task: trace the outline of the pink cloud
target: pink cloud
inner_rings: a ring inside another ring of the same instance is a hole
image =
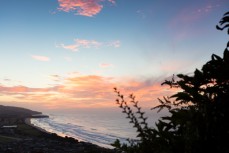
[[[115,0],[107,0],[113,4],[117,3],[115,1]]]
[[[76,12],[76,15],[79,15],[91,17],[97,14],[102,10],[103,6],[103,5],[99,3],[104,2],[104,0],[58,0],[59,4],[59,8],[58,9],[65,12],[69,12],[71,11]],[[115,0],[108,0],[109,2],[114,4],[115,2]]]
[[[45,56],[36,55],[32,55],[31,57],[36,60],[48,62],[46,61],[50,61],[50,58]]]
[[[101,43],[94,40],[89,40],[81,39],[77,39],[75,40],[76,44],[79,44],[77,45],[81,46],[85,48],[89,48],[93,47],[97,48],[102,45],[101,44]]]
[[[120,43],[121,44],[119,40],[114,41],[110,42],[101,42],[94,40],[78,39],[74,39],[74,44],[67,45],[63,44],[60,44],[59,47],[61,47],[65,49],[70,50],[75,52],[78,51],[83,48],[95,48],[97,49],[103,46],[115,47],[116,48],[120,47]]]
[[[200,35],[205,30],[195,28],[195,30],[193,30],[193,28],[199,21],[203,20],[211,14],[209,13],[211,13],[216,10],[219,9],[223,2],[219,1],[206,1],[205,3],[201,5],[201,4],[196,7],[192,7],[188,6],[185,8],[179,11],[171,20],[168,25],[168,26],[172,33],[174,33],[174,40],[178,42],[194,36]]]
[[[220,4],[218,3],[209,3],[204,6],[199,8],[198,8],[193,12],[196,13],[208,13],[214,10],[215,9],[219,8],[220,6]]]
[[[101,63],[99,66],[102,68],[106,68],[113,67],[113,65],[111,64],[105,63]]]
[[[94,40],[77,39],[74,40],[74,41],[75,43],[70,45],[66,45],[62,44],[60,46],[65,49],[73,51],[77,51],[81,48],[98,48],[103,44]]]
[[[117,107],[115,103],[116,96],[112,89],[117,86],[127,98],[129,94],[133,93],[141,103],[142,106],[147,107],[152,107],[158,103],[157,98],[163,96],[171,95],[175,91],[170,89],[170,87],[161,87],[160,84],[162,82],[154,82],[149,80],[145,80],[141,81],[136,79],[125,78],[119,79],[111,77],[105,77],[97,75],[83,75],[78,74],[64,78],[58,75],[53,75],[52,78],[54,80],[61,78],[63,78],[63,81],[61,81],[61,85],[56,85],[51,87],[41,88],[34,88],[23,86],[8,86],[0,85],[0,101],[10,102],[12,101],[20,103],[21,102],[27,102],[31,105],[35,105],[39,102],[41,102],[40,107],[51,109],[57,109],[68,108],[68,106],[71,108],[78,108],[89,107],[93,108],[106,107]]]
[[[15,93],[23,93],[38,92],[47,92],[53,90],[50,88],[31,88],[24,86],[14,86],[10,87],[4,86],[0,86],[0,92],[3,93],[12,93],[10,94]]]
[[[61,44],[60,46],[65,49],[73,51],[78,51],[79,47],[79,46],[75,44],[71,45],[67,45]]]

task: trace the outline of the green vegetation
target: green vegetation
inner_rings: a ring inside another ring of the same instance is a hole
[[[20,140],[20,139],[12,137],[4,136],[0,135],[0,143],[5,144],[16,141]]]
[[[29,137],[30,138],[36,137],[37,138],[41,138],[46,136],[49,135],[41,131],[36,129],[36,128],[31,126],[24,123],[18,123],[16,128],[15,128],[11,130],[6,130],[0,129],[1,133],[0,134],[0,143],[6,143],[18,141]],[[9,132],[6,132],[7,131]]]
[[[135,95],[130,95],[130,104],[125,100],[123,95],[115,88],[118,98],[116,101],[119,106],[127,116],[127,117],[137,130],[139,141],[130,140],[130,145],[122,144],[117,140],[113,145],[121,152],[123,151],[129,153],[199,153],[204,152],[225,153],[229,153],[229,123],[228,125],[229,117],[229,42],[228,42],[222,58],[214,54],[211,56],[211,60],[204,64],[201,70],[196,69],[192,77],[184,74],[178,74],[176,82],[174,78],[170,81],[166,80],[161,85],[168,85],[172,88],[177,88],[181,89],[179,92],[169,97],[164,97],[163,99],[159,99],[160,105],[159,105],[151,109],[158,109],[158,111],[166,108],[170,111],[170,116],[161,117],[156,124],[154,128],[148,126],[146,117],[135,99]],[[228,29],[228,35],[229,33],[229,12],[227,12],[216,27],[219,30]],[[128,106],[132,103],[133,107]]]
[[[44,136],[44,132],[42,132],[33,127],[29,125],[25,124],[21,123],[23,124],[19,124],[16,126],[18,126],[16,130],[16,134],[17,133],[27,136],[28,135],[32,137],[40,137]]]

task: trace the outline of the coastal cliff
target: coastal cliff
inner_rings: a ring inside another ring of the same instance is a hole
[[[0,152],[21,153],[33,153],[37,152],[42,153],[96,153],[114,153],[115,151],[111,149],[106,149],[90,143],[84,142],[80,142],[74,138],[68,137],[61,137],[54,133],[49,133],[39,129],[39,128],[35,127],[28,123],[28,119],[35,117],[35,118],[40,117],[49,117],[44,115],[40,112],[34,111],[28,109],[22,108],[17,107],[5,106],[0,105]]]
[[[15,117],[20,118],[24,118],[34,116],[32,115],[42,114],[41,112],[35,111],[29,109],[17,107],[11,106],[6,106],[0,105],[0,118],[10,118]]]

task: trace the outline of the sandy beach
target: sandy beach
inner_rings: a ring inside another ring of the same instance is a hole
[[[111,149],[104,148],[90,143],[84,142],[80,142],[74,138],[68,137],[63,137],[59,136],[55,133],[50,133],[43,129],[38,127],[31,124],[31,120],[34,114],[38,114],[40,112],[37,112],[21,108],[16,107],[0,106],[0,113],[1,111],[0,118],[1,122],[0,127],[5,127],[0,129],[0,153],[58,153],[114,153],[115,151]],[[42,117],[48,117],[41,114],[41,116],[35,116],[35,118]]]
[[[0,152],[4,152],[4,153],[8,152],[15,153],[32,153],[36,152],[43,153],[95,153],[115,153],[115,151],[111,149],[104,148],[90,143],[84,142],[80,142],[77,140],[73,138],[69,137],[63,137],[56,135],[58,134],[48,132],[40,128],[35,126],[30,122],[31,118],[26,118],[24,119],[24,123],[19,123],[17,124],[17,128],[9,130],[4,130],[0,129]]]
[[[51,134],[51,133],[41,128],[36,126],[31,123],[31,118],[27,118],[24,120],[25,124],[26,124],[42,132],[49,134]]]

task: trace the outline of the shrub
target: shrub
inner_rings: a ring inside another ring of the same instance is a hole
[[[229,147],[227,146],[229,143],[229,76],[229,42],[228,42],[222,58],[214,54],[211,56],[211,60],[204,64],[201,70],[196,69],[192,77],[184,74],[177,74],[178,80],[176,82],[174,78],[171,80],[165,80],[161,85],[168,85],[172,88],[179,88],[182,90],[169,97],[164,97],[163,99],[159,99],[160,105],[159,105],[151,109],[158,109],[158,111],[166,108],[170,111],[170,116],[165,116],[160,118],[154,127],[149,127],[147,123],[147,119],[140,107],[133,94],[130,95],[130,102],[133,106],[133,110],[129,105],[129,103],[125,100],[123,95],[115,88],[114,89],[117,94],[118,98],[116,101],[119,106],[127,116],[127,117],[137,130],[139,141],[130,140],[130,145],[125,144],[121,144],[118,140],[113,144],[118,150],[127,152],[128,153],[191,153],[210,152],[229,153]],[[228,29],[228,35],[229,33],[229,12],[227,12],[216,27],[219,30]]]

